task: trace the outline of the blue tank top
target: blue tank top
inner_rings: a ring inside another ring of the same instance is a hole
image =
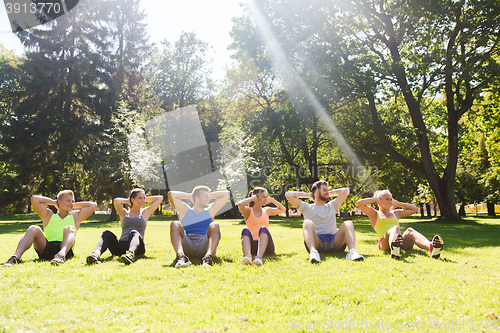
[[[136,230],[142,237],[144,240],[144,235],[147,224],[141,213],[138,217],[133,217],[125,216],[121,222],[122,232],[120,239],[120,241],[128,241],[129,239],[129,235],[132,230]]]
[[[186,234],[206,234],[209,226],[212,221],[212,217],[206,208],[202,213],[196,214],[192,208],[189,208],[184,217],[180,221],[183,227]]]

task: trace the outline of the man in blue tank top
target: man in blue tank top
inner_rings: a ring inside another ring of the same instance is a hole
[[[33,245],[41,260],[50,260],[53,265],[63,264],[66,259],[73,256],[72,248],[75,242],[75,236],[81,222],[93,214],[97,206],[95,202],[75,202],[72,190],[64,190],[58,193],[56,201],[47,197],[35,195],[31,197],[31,203],[34,210],[42,220],[43,224],[43,229],[36,225],[32,225],[27,229],[26,233],[22,236],[15,253],[3,266],[9,266],[20,263],[21,256]],[[46,206],[51,205],[57,207],[57,213],[55,213]],[[75,208],[81,208],[78,210],[72,210]]]
[[[221,236],[219,223],[213,221],[217,212],[223,208],[229,198],[230,191],[219,191],[211,192],[210,188],[206,186],[196,186],[191,193],[176,191],[171,191],[168,193],[169,201],[177,212],[180,220],[172,222],[170,226],[170,232],[171,242],[176,253],[175,266],[177,268],[191,265],[188,256],[202,259],[201,266],[212,266],[212,257],[215,253]],[[181,200],[189,200],[194,203],[192,208]],[[210,199],[215,199],[211,204]]]

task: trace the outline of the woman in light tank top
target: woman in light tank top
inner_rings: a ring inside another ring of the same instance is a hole
[[[149,217],[159,206],[163,199],[163,195],[152,196],[146,197],[145,192],[141,189],[133,189],[130,193],[128,198],[115,198],[113,202],[115,208],[119,216],[122,229],[121,237],[118,239],[115,234],[108,230],[103,232],[93,252],[87,258],[87,264],[93,264],[100,263],[100,257],[108,248],[113,256],[120,256],[120,262],[128,265],[134,262],[135,256],[143,255],[145,253],[144,234]],[[146,202],[153,202],[150,206],[144,208]],[[126,203],[130,208],[128,211],[122,206]]]
[[[391,258],[400,259],[400,249],[407,251],[412,249],[414,245],[424,250],[428,250],[432,258],[440,258],[440,253],[444,246],[444,242],[438,234],[430,241],[424,236],[413,228],[408,228],[402,235],[399,224],[399,219],[405,217],[412,215],[419,210],[416,206],[409,204],[400,202],[392,198],[392,193],[388,190],[382,191],[376,191],[373,198],[360,199],[357,203],[358,207],[369,217],[372,226],[380,238],[378,248],[382,251],[391,251]],[[369,205],[377,202],[379,208],[378,212]],[[395,209],[399,207],[403,209]]]
[[[277,215],[281,213],[285,212],[285,207],[279,202],[272,198],[268,198],[268,194],[266,189],[261,187],[257,187],[248,193],[248,197],[238,203],[238,207],[245,219],[247,227],[242,231],[241,238],[244,256],[242,260],[243,264],[263,265],[263,254],[274,254],[274,245],[272,237],[269,231],[269,216]],[[276,207],[263,207],[272,202]],[[256,256],[252,262],[252,255]]]

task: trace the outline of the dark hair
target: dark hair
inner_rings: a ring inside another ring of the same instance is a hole
[[[129,194],[129,200],[131,204],[131,208],[133,205],[132,199],[136,197],[139,192],[144,192],[144,190],[139,188],[135,188],[131,190]]]
[[[317,190],[322,186],[324,185],[328,187],[328,183],[324,180],[319,180],[313,184],[311,188],[312,196],[314,199],[315,191]]]
[[[260,187],[256,187],[248,193],[247,198],[252,196],[253,195],[257,195],[257,196],[261,193],[268,190],[264,189],[266,188]],[[253,207],[254,206],[254,202],[253,201],[249,203],[249,207]]]
[[[211,190],[208,186],[202,185],[197,185],[193,190],[193,195],[192,193],[193,199],[194,202],[195,198],[200,196],[199,192],[204,191],[210,192]]]

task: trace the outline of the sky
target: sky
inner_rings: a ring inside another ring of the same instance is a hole
[[[232,27],[231,18],[243,15],[243,8],[238,4],[244,0],[185,0],[181,1],[163,0],[142,0],[141,5],[147,15],[148,31],[151,42],[160,45],[160,41],[166,39],[172,43],[178,39],[182,31],[195,32],[198,38],[209,43],[212,49],[207,56],[212,59],[213,78],[219,80],[223,79],[225,66],[231,62],[230,57],[231,52],[226,49],[232,41],[229,33]],[[23,48],[18,38],[12,33],[5,6],[0,3],[0,41],[6,48],[15,50],[18,55],[23,54]]]

